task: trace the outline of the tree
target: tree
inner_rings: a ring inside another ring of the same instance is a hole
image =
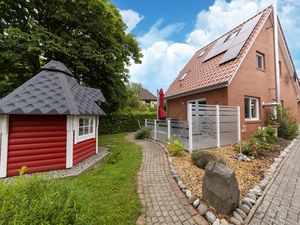
[[[48,61],[53,60],[61,61],[74,73],[75,77],[81,84],[101,89],[108,102],[104,107],[107,112],[112,112],[123,106],[127,96],[125,83],[128,79],[128,67],[131,61],[139,64],[142,56],[140,49],[134,36],[125,32],[126,26],[122,20],[118,10],[107,0],[13,0],[1,0],[0,5],[0,84],[0,97],[4,96],[29,79]]]

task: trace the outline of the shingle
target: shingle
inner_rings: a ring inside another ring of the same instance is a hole
[[[271,13],[272,9],[273,8],[269,7],[263,11],[262,15],[250,36],[236,58],[232,60],[220,65],[220,63],[225,53],[222,53],[206,61],[204,60],[210,57],[206,57],[212,54],[209,52],[214,48],[217,53],[219,48],[214,46],[224,41],[229,34],[235,31],[240,30],[247,21],[233,29],[218,39],[197,51],[187,64],[182,70],[177,77],[172,83],[168,89],[166,93],[166,98],[183,94],[195,91],[199,89],[215,86],[219,84],[225,86],[230,81],[248,49],[251,45],[257,35],[260,28]],[[179,81],[183,74],[184,74],[189,71],[189,75],[184,78],[186,79]],[[198,54],[205,50],[205,52],[200,58]]]
[[[56,61],[50,61],[32,78],[26,82],[0,101],[0,114],[20,114],[43,115],[106,115],[100,107],[100,104],[106,100],[100,90],[92,88],[84,87],[79,85],[68,68],[63,63]]]

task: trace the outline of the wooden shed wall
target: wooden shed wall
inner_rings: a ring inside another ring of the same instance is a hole
[[[8,153],[7,176],[11,176],[18,175],[18,169],[24,165],[28,167],[28,173],[38,172],[61,169],[66,169],[66,116],[30,116],[12,115],[9,120],[9,132]]]
[[[92,138],[85,141],[83,141],[73,145],[73,165],[75,165],[81,161],[91,156],[92,155],[96,154],[96,138]]]

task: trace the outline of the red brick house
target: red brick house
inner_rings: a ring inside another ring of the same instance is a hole
[[[268,8],[238,26],[211,43],[197,51],[175,79],[166,92],[166,98],[168,106],[168,117],[175,119],[187,120],[187,106],[189,102],[197,104],[240,106],[241,116],[241,127],[244,132],[243,137],[249,136],[252,132],[265,125],[267,118],[267,112],[275,107],[270,107],[276,100],[276,91],[277,91],[275,71],[275,54],[273,18],[273,6]],[[278,41],[279,71],[281,99],[281,104],[286,108],[290,108],[295,117],[300,121],[299,111],[300,88],[299,82],[293,62],[280,24],[278,19]]]
[[[151,92],[146,89],[142,89],[138,94],[138,98],[145,104],[148,104],[152,106],[157,104],[157,97],[151,93]]]

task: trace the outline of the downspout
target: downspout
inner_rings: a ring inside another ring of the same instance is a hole
[[[278,29],[277,10],[277,0],[274,0],[273,3],[273,10],[274,32],[274,51],[275,67],[275,71],[276,89],[276,100],[278,105],[280,106],[281,105],[281,101],[280,82],[280,78],[279,57],[279,53],[278,34]]]

